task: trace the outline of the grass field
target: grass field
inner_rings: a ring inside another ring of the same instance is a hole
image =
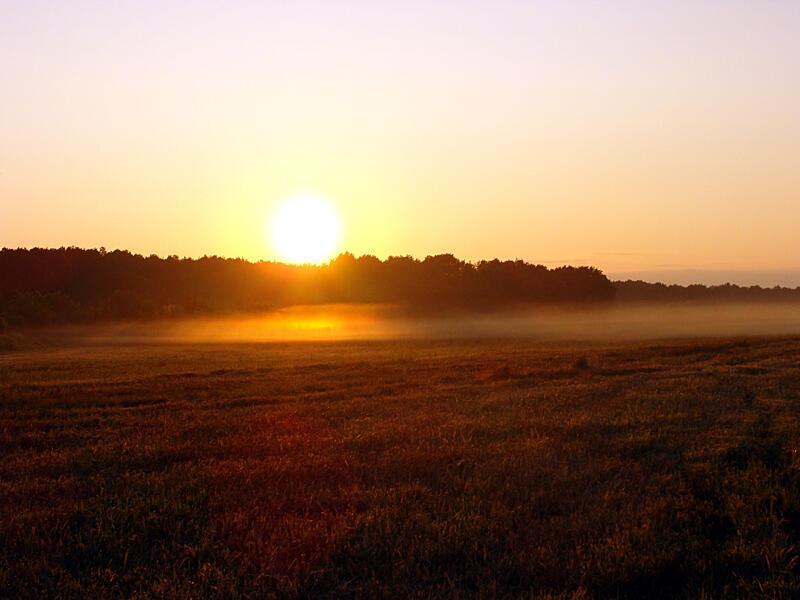
[[[403,341],[243,344],[151,344],[52,348],[0,354],[0,598],[408,597],[729,597],[791,598],[800,594],[800,338],[748,338],[728,340],[571,344],[518,341]]]

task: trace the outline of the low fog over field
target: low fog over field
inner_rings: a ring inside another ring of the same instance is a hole
[[[334,305],[288,308],[260,314],[222,316],[151,322],[139,322],[64,328],[63,333],[98,342],[154,341],[175,342],[257,342],[266,341],[446,338],[496,338],[515,337],[549,340],[610,340],[800,334],[800,304],[728,304],[724,305],[654,305],[611,307],[599,309],[532,309],[525,311],[481,314],[411,315],[391,307],[378,305]]]

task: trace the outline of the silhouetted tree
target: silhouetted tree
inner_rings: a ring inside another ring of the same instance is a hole
[[[383,261],[371,255],[356,257],[346,252],[323,266],[302,266],[205,256],[199,259],[146,257],[119,250],[64,248],[54,249],[3,249],[0,253],[0,317],[10,326],[110,319],[149,318],[239,310],[260,310],[290,305],[338,302],[394,303],[424,310],[481,310],[535,303],[565,303],[608,302],[614,298],[614,286],[600,271],[587,267],[552,269],[519,261],[485,261],[475,264],[459,260],[451,254],[434,255],[418,260],[408,256],[391,257]]]
[[[749,286],[743,287],[727,283],[722,285],[708,286],[696,284],[685,286],[629,280],[614,283],[618,301],[631,303],[640,302],[667,302],[671,303],[704,302],[791,302],[800,300],[800,288],[789,288],[777,286],[772,288],[763,288],[759,286]]]

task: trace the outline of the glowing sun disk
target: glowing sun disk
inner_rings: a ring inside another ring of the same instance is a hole
[[[305,195],[291,198],[283,202],[278,208],[272,221],[272,242],[282,260],[295,263],[320,263],[333,257],[339,246],[341,234],[341,222],[336,210],[331,203],[320,197]]]

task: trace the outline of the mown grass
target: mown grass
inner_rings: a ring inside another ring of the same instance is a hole
[[[5,598],[520,597],[578,598],[705,597],[796,597],[800,594],[798,554],[800,539],[800,338],[571,345],[517,341],[322,343],[243,345],[151,345],[47,349],[0,354],[0,596]]]

